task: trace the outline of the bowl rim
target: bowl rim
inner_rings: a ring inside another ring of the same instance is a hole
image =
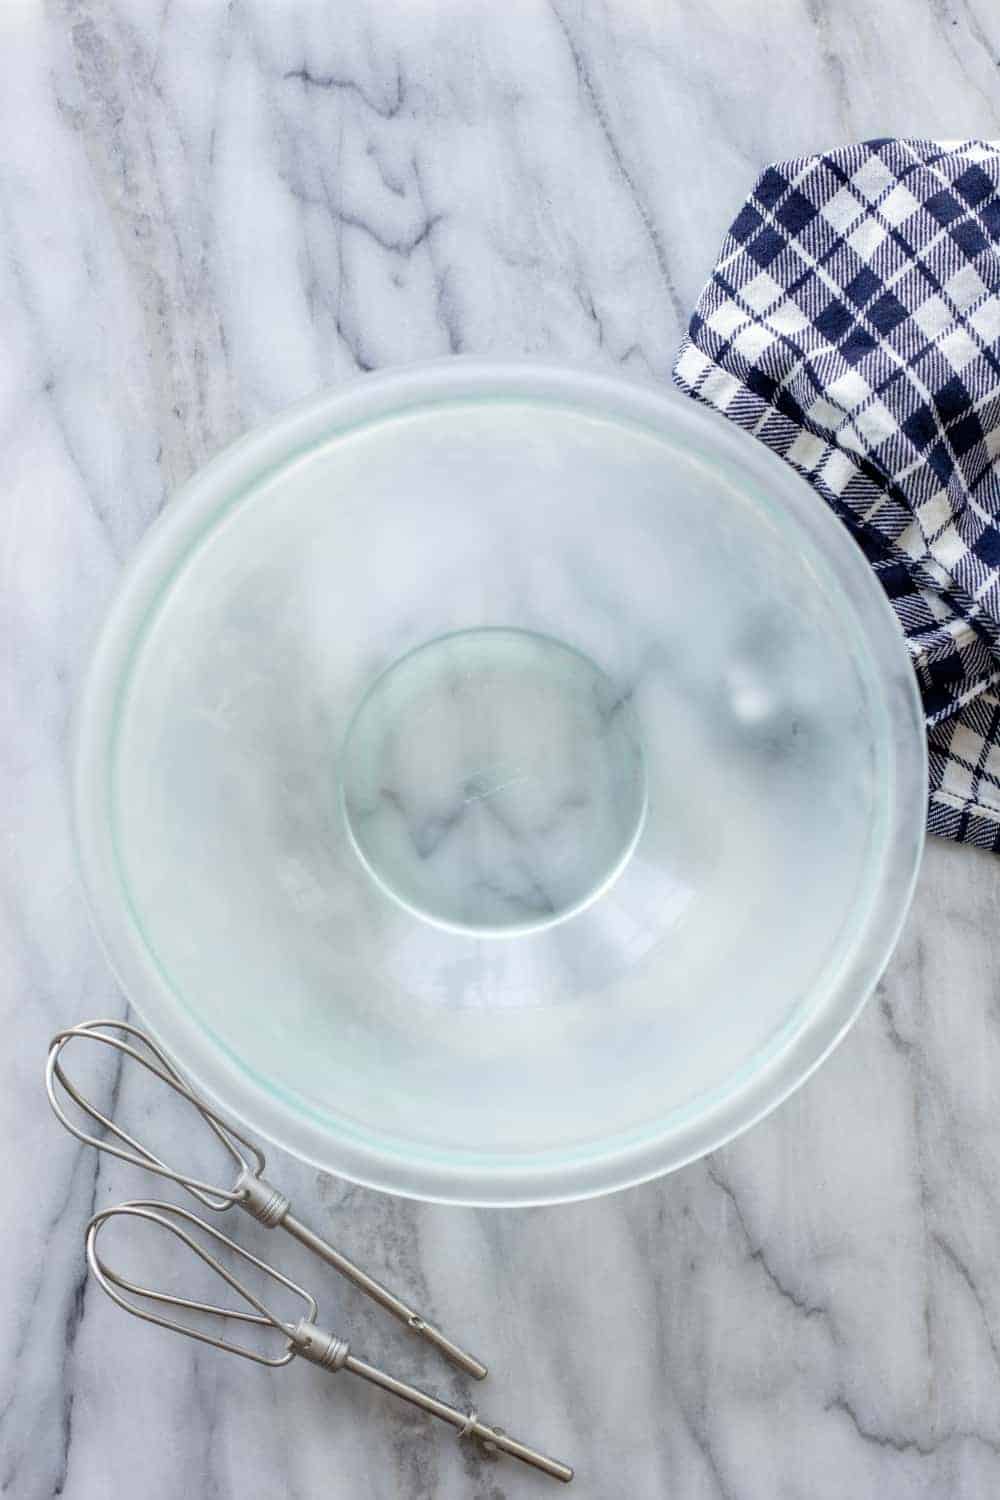
[[[765,446],[699,402],[650,380],[549,361],[455,356],[367,374],[299,402],[228,445],[181,486],[146,534],[124,571],[97,638],[76,711],[72,772],[72,807],[77,858],[91,919],[112,971],[150,1030],[218,1109],[300,1159],[365,1186],[427,1201],[510,1207],[575,1201],[632,1186],[681,1167],[734,1139],[776,1108],[811,1076],[852,1026],[887,965],[910,907],[924,843],[927,769],[926,737],[919,693],[903,635],[887,598],[857,543],[804,478]],[[330,1123],[297,1107],[247,1069],[178,999],[140,935],[120,886],[110,817],[110,762],[119,698],[140,629],[159,599],[179,557],[196,544],[229,501],[317,444],[379,418],[427,404],[475,398],[552,401],[691,438],[692,446],[745,471],[819,547],[860,621],[876,667],[897,696],[887,717],[891,753],[888,822],[881,867],[858,939],[823,1005],[817,1006],[782,1048],[719,1102],[671,1129],[638,1141],[491,1168],[461,1159],[443,1161],[430,1150],[411,1158],[331,1130]]]

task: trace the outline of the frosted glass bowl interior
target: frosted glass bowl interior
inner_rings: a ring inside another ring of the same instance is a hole
[[[924,738],[913,676],[891,612],[856,546],[803,481],[752,441],[673,394],[556,367],[452,362],[370,378],[296,409],[218,457],[174,499],[131,565],[99,643],[82,706],[74,787],[84,879],[107,952],[137,1008],[197,1082],[254,1128],[323,1167],[393,1191],[480,1203],[549,1201],[611,1189],[680,1164],[742,1129],[800,1083],[848,1025],[885,964],[909,900],[923,836]]]

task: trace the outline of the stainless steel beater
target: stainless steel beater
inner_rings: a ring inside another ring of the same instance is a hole
[[[221,1118],[189,1085],[163,1049],[136,1026],[121,1020],[97,1019],[58,1032],[51,1041],[46,1066],[46,1089],[54,1112],[66,1129],[79,1140],[178,1184],[208,1208],[221,1213],[235,1204],[269,1228],[282,1228],[467,1373],[480,1380],[487,1375],[487,1368],[406,1303],[291,1214],[290,1200],[262,1176],[266,1163],[263,1152],[235,1127]],[[132,1059],[192,1105],[231,1156],[238,1170],[232,1187],[220,1188],[169,1166],[86,1099],[67,1076],[61,1059],[64,1049],[75,1039],[101,1043]],[[100,1138],[87,1132],[65,1112],[58,1095],[57,1084],[82,1112],[103,1127],[106,1134]],[[146,1056],[117,1033],[123,1033],[143,1044]],[[126,1146],[112,1143],[111,1135]]]
[[[505,1453],[567,1484],[574,1476],[571,1468],[512,1438],[503,1431],[480,1420],[476,1410],[463,1411],[424,1392],[353,1355],[347,1342],[314,1323],[318,1305],[310,1293],[183,1207],[155,1201],[135,1201],[104,1210],[92,1217],[85,1236],[89,1268],[106,1293],[124,1310],[144,1320],[256,1362],[274,1367],[286,1365],[297,1355],[329,1371],[347,1370],[457,1428],[459,1438],[473,1437],[487,1453]],[[232,1309],[140,1286],[109,1267],[98,1251],[98,1238],[103,1228],[114,1218],[140,1219],[169,1232],[222,1278],[253,1310]],[[306,1303],[307,1312],[296,1322],[282,1320],[190,1233],[185,1224],[215,1241]],[[185,1309],[201,1315],[274,1329],[284,1338],[285,1348],[273,1357],[137,1305],[125,1293],[157,1305]]]

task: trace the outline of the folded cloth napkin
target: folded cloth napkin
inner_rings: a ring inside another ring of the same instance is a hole
[[[854,534],[890,598],[908,643],[922,692],[930,735],[929,831],[1000,851],[1000,200],[1000,143],[885,139],[776,164],[764,171],[726,237],[714,272],[699,301],[673,371],[676,383],[758,437],[804,475]]]

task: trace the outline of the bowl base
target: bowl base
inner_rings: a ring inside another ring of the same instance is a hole
[[[497,627],[468,630],[434,639],[404,656],[381,674],[362,702],[348,727],[341,759],[341,803],[354,849],[381,889],[412,912],[440,926],[489,935],[509,935],[553,925],[595,900],[625,867],[641,831],[647,801],[644,762],[629,693],[586,656],[556,639],[521,629]]]

